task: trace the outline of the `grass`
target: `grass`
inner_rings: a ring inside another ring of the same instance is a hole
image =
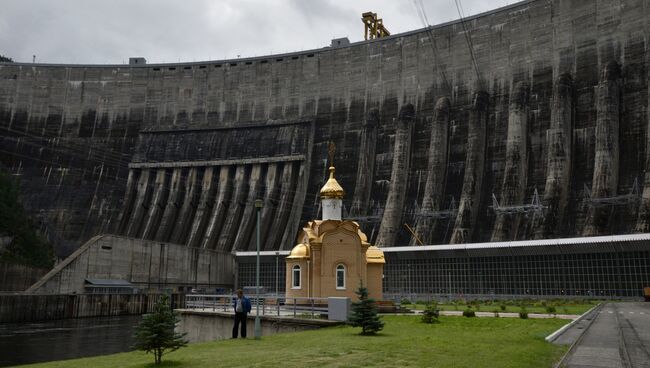
[[[546,307],[542,305],[540,301],[524,301],[523,305],[529,313],[547,313],[547,306],[551,306],[556,308],[555,314],[570,314],[579,315],[584,313],[599,303],[597,302],[585,301],[569,302],[548,302]],[[472,304],[472,308],[477,311],[486,312],[493,312],[497,309],[499,313],[503,312],[518,313],[521,309],[521,304],[513,302],[502,303],[498,301],[491,302],[489,301],[483,301],[476,304]],[[455,304],[438,304],[439,309],[445,311],[463,311],[470,304],[466,303],[458,302]],[[425,308],[425,303],[418,303],[412,304],[404,303],[401,305],[409,309],[422,310]],[[505,305],[506,309],[502,310],[500,305]],[[478,304],[479,309],[475,308]]]
[[[366,337],[358,335],[359,329],[343,326],[264,337],[260,342],[252,339],[225,340],[191,345],[163,357],[162,367],[230,367],[234,366],[261,367],[273,366],[290,367],[318,366],[335,367],[423,367],[427,366],[448,367],[496,368],[501,367],[550,367],[565,352],[565,347],[549,344],[543,338],[567,322],[556,319],[532,320],[441,317],[441,324],[430,325],[419,323],[419,316],[384,316],[385,328],[379,335]],[[91,367],[95,368],[112,367],[153,367],[153,357],[139,351],[104,356],[38,364],[28,367]]]

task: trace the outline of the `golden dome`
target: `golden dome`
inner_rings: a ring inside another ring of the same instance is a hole
[[[383,251],[381,251],[378,247],[374,246],[371,246],[367,249],[366,254],[366,259],[367,263],[384,264],[385,264],[385,260]]]
[[[333,166],[329,167],[330,176],[328,180],[325,184],[320,191],[320,195],[322,199],[331,199],[329,198],[337,199],[341,199],[344,197],[345,193],[343,189],[334,177],[335,168]]]
[[[290,255],[286,258],[289,259],[305,259],[310,258],[310,249],[308,245],[302,243],[295,246],[290,253]]]

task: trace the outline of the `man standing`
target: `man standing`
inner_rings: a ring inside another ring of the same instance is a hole
[[[238,337],[238,330],[241,322],[241,337],[246,339],[246,329],[247,315],[251,310],[251,304],[249,299],[243,295],[243,290],[239,289],[236,291],[237,296],[233,302],[234,312],[235,310],[234,326],[232,332],[232,338],[234,339]]]

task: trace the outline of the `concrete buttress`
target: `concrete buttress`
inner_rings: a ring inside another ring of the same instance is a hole
[[[407,104],[400,109],[395,136],[395,141],[393,155],[393,161],[391,173],[391,180],[389,186],[388,196],[376,243],[377,247],[386,247],[395,246],[397,235],[402,226],[401,220],[402,218],[407,187],[410,161],[411,145],[413,126],[415,119],[415,110],[412,104]]]
[[[510,96],[508,127],[506,146],[506,158],[504,178],[499,203],[503,206],[524,205],[527,173],[528,106],[528,85],[522,82],[517,82],[513,87]],[[516,240],[521,214],[508,214],[501,212],[497,216],[493,230],[491,241],[499,241]]]
[[[379,123],[379,111],[376,109],[371,109],[366,114],[362,126],[359,149],[359,157],[354,191],[350,214],[351,217],[367,215],[374,171],[375,157],[377,138],[377,131]]]
[[[179,210],[182,205],[184,186],[184,180],[183,169],[179,168],[175,168],[172,172],[168,198],[163,212],[161,221],[155,236],[155,240],[165,242],[169,241]]]
[[[616,196],[618,188],[619,158],[619,127],[621,110],[620,106],[622,89],[621,70],[617,62],[611,61],[603,68],[597,91],[597,109],[596,132],[595,158],[591,192],[591,205],[588,211],[587,220],[583,232],[583,236],[594,236],[608,234],[613,207],[594,202],[593,199],[601,199]]]
[[[474,94],[471,108],[469,116],[469,123],[467,143],[467,153],[465,165],[465,171],[458,211],[452,235],[450,241],[451,244],[462,243],[467,243],[472,241],[473,231],[476,224],[481,196],[481,186],[484,173],[485,157],[485,147],[487,115],[489,102],[489,96],[487,92],[479,91]]]
[[[571,172],[572,142],[573,126],[574,86],[571,74],[563,74],[554,83],[551,107],[551,118],[550,127],[547,133],[548,146],[547,161],[547,173],[544,191],[543,203],[547,208],[543,221],[540,227],[536,229],[535,238],[540,239],[556,235],[564,225],[564,218],[568,201]]]
[[[428,154],[428,162],[426,182],[425,186],[420,215],[417,219],[415,230],[418,237],[424,244],[430,244],[432,240],[432,234],[437,221],[432,215],[433,212],[441,210],[441,206],[444,195],[445,180],[447,172],[448,158],[448,134],[451,103],[447,97],[441,97],[436,102],[431,130]],[[415,239],[412,238],[411,245],[415,245]]]
[[[234,172],[234,168],[230,166],[220,166],[218,192],[215,199],[209,221],[206,229],[201,248],[210,249],[214,250],[216,248],[219,236],[221,232],[226,214],[227,214],[233,187],[232,180]]]

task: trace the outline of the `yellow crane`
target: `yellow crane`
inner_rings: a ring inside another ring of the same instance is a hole
[[[424,245],[424,244],[419,238],[413,228],[406,223],[404,223],[404,227],[409,231],[412,236],[419,245]]]
[[[364,24],[364,36],[365,40],[385,37],[390,36],[390,32],[387,30],[383,24],[383,20],[377,17],[377,13],[370,12],[366,12],[362,14],[362,21]]]

